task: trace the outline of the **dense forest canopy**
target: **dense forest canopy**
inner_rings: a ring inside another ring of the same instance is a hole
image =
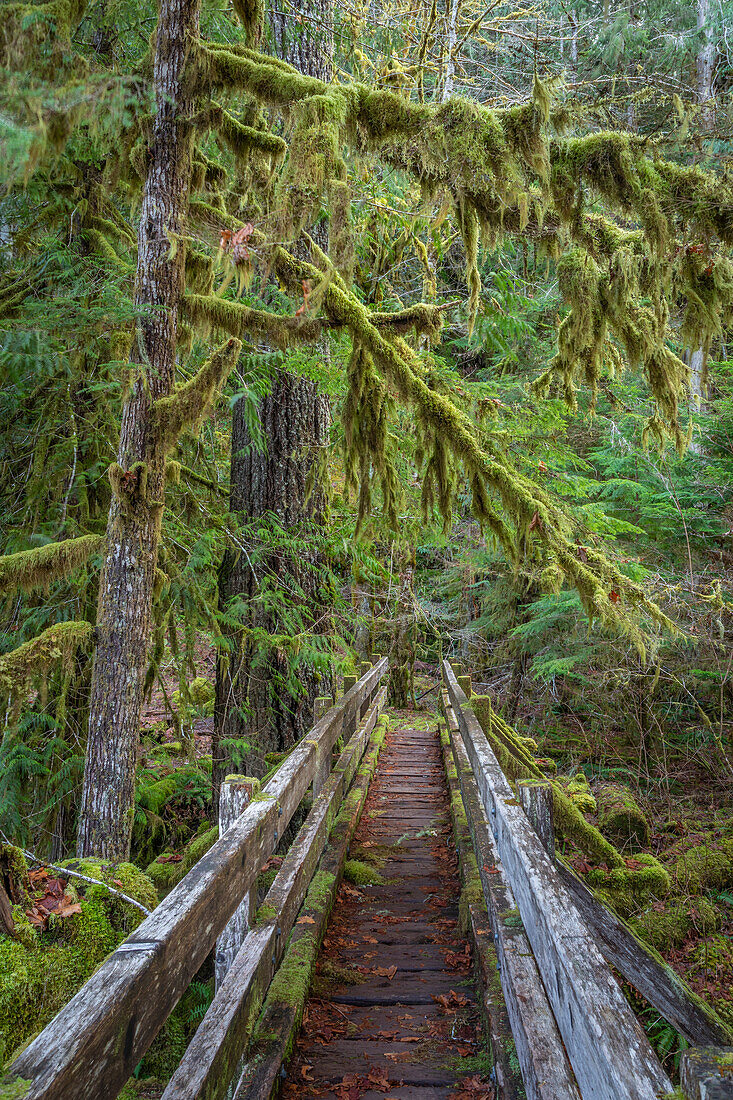
[[[1,416],[0,830],[36,858],[122,861],[163,888],[213,841],[220,782],[232,770],[262,777],[311,725],[314,698],[328,695],[372,653],[390,653],[392,703],[403,707],[429,695],[441,656],[461,659],[492,692],[506,728],[534,738],[526,761],[558,759],[561,771],[630,784],[669,837],[730,835],[733,762],[730,537],[733,530],[733,394],[728,342],[733,315],[730,10],[727,1],[590,3],[385,0],[381,3],[146,0],[3,1],[0,7],[0,310]],[[709,883],[721,912],[697,931],[718,939],[733,883],[729,868]],[[684,823],[673,816],[674,799],[696,788]]]

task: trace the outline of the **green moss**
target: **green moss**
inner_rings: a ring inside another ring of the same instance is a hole
[[[212,826],[200,835],[194,838],[187,846],[184,852],[183,866],[186,871],[190,870],[209,850],[216,842],[219,837],[219,833],[218,826]]]
[[[32,1082],[16,1076],[7,1075],[0,1078],[0,1100],[19,1100],[28,1095]]]
[[[178,1066],[185,1052],[187,1043],[186,1025],[181,1013],[174,1011],[165,1022],[142,1060],[140,1072],[142,1076],[168,1081]]]
[[[584,814],[595,814],[597,808],[596,799],[593,794],[586,776],[582,771],[571,777],[558,775],[556,781],[573,804]]]
[[[464,881],[459,900],[459,922],[462,932],[467,933],[470,927],[470,912],[472,907],[476,907],[478,911],[486,912],[486,904],[481,880],[477,862],[473,852],[468,850],[463,874]]]
[[[70,859],[63,861],[60,865],[94,878],[124,892],[149,909],[154,909],[157,903],[157,894],[153,884],[145,872],[128,862],[113,864],[90,857],[80,859]],[[79,882],[72,884],[78,889],[83,890],[87,900],[99,899],[107,908],[115,930],[128,932],[144,918],[140,911],[106,891],[103,886],[93,886]]]
[[[670,866],[671,877],[678,887],[696,896],[706,889],[722,889],[733,884],[733,838],[722,838],[717,840],[712,839],[707,843],[690,848],[682,854],[678,860]]]
[[[72,888],[78,893],[82,912],[57,921],[49,931],[23,942],[0,936],[0,1044],[8,1056],[30,1036],[45,1026],[107,956],[142,920],[140,911],[112,895],[102,887],[79,883]],[[138,869],[129,864],[108,865],[95,860],[66,861],[82,873],[104,880],[123,882],[122,890],[152,908],[158,899],[152,881]]]
[[[625,866],[612,868],[610,871],[599,868],[592,869],[586,876],[586,880],[589,885],[610,895],[617,910],[625,916],[650,898],[663,898],[668,894],[671,887],[670,876],[666,869],[651,854],[643,853],[636,856],[635,862],[641,866],[632,869]]]
[[[68,668],[78,649],[88,645],[94,628],[91,623],[80,621],[60,622],[49,627],[40,634],[0,657],[0,703],[4,709],[10,701],[17,701],[28,688],[35,678],[44,679],[50,667],[60,661],[63,668]]]
[[[268,922],[277,918],[278,912],[275,907],[264,902],[257,910],[256,919],[256,924],[263,924]]]
[[[166,858],[177,853],[165,851],[146,867],[146,874],[154,883],[160,897],[164,896],[187,874],[182,860],[170,861]]]
[[[649,824],[630,790],[621,784],[603,784],[598,788],[597,799],[599,828],[614,844],[636,850],[648,847],[649,839]]]
[[[19,589],[28,592],[38,589],[46,590],[51,582],[67,576],[86,563],[92,555],[100,551],[104,543],[103,536],[86,535],[81,537],[48,544],[28,550],[0,557],[0,594],[8,594]]]
[[[713,932],[720,926],[720,916],[714,906],[704,896],[667,906],[663,911],[649,910],[630,919],[630,924],[639,936],[658,950],[664,953],[682,944],[690,932],[703,933]]]
[[[377,885],[382,884],[384,880],[380,874],[375,870],[373,866],[355,859],[348,859],[344,865],[344,877],[350,882],[358,886]]]
[[[171,452],[185,429],[193,430],[201,420],[219,388],[223,384],[236,363],[241,349],[241,341],[233,337],[216,350],[195,375],[187,382],[177,387],[171,396],[160,398],[152,405],[152,417],[159,444],[165,453]]]

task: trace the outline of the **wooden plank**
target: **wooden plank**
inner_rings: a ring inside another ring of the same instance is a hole
[[[501,865],[468,756],[453,713],[444,695],[444,707],[467,823],[470,831],[499,962],[501,985],[528,1100],[580,1100],[580,1094],[534,958]]]
[[[215,988],[219,988],[245,938],[253,916],[252,893],[257,891],[254,885],[234,912],[217,941],[214,953]],[[221,785],[219,803],[219,836],[223,835],[242,813],[260,787],[259,780],[241,775],[228,775]]]
[[[379,752],[380,743],[373,733],[367,752],[332,830],[328,844],[318,865],[318,873],[324,882],[331,881],[331,886],[325,896],[319,896],[311,906],[307,895],[298,921],[292,930],[285,959],[297,960],[300,981],[306,978],[304,971],[313,966],[318,946],[322,940],[335,893],[340,883],[348,846],[359,819]],[[265,1004],[249,1054],[250,1061],[236,1088],[234,1100],[267,1100],[272,1092],[285,1057],[299,1027],[308,989],[303,987],[293,991],[287,1002],[274,1000]]]
[[[443,663],[444,678],[485,812],[490,820],[500,859],[513,894],[582,1095],[607,1100],[654,1100],[660,1093],[673,1091],[671,1084],[575,906],[571,896],[548,857],[502,771],[484,733],[448,663]]]
[[[526,1095],[518,1062],[514,1054],[515,1044],[513,1040],[510,1020],[500,981],[496,978],[499,961],[485,899],[473,897],[473,886],[480,883],[470,829],[461,793],[456,761],[451,747],[450,732],[446,730],[440,734],[443,747],[445,774],[451,797],[452,823],[465,899],[465,920],[471,937],[478,981],[484,1009],[484,1029],[488,1037],[492,1053],[497,1089],[502,1100],[515,1100]]]
[[[255,879],[314,778],[319,746],[330,751],[343,729],[355,730],[359,712],[365,711],[388,667],[386,658],[373,668],[301,739],[259,796],[142,924],[103,964],[44,1030],[23,1051],[8,1070],[7,1079],[20,1078],[31,1083],[24,1094],[27,1100],[69,1100],[73,1098],[114,1097],[134,1070]]]
[[[555,846],[552,789],[548,781],[534,780],[518,781],[517,786],[519,797],[530,824],[538,836],[551,862],[555,862]]]
[[[425,1049],[426,1043],[407,1044],[396,1041],[365,1041],[361,1039],[339,1039],[331,1041],[313,1064],[311,1073],[315,1082],[324,1084],[338,1081],[344,1077],[344,1064],[349,1065],[352,1073],[367,1074],[373,1068],[383,1069],[391,1082],[399,1082],[417,1087],[452,1085],[456,1092],[460,1086],[456,1084],[457,1071],[445,1067],[433,1040],[432,1049]]]
[[[162,1100],[217,1100],[225,1095],[244,1051],[265,990],[271,980],[325,844],[336,812],[352,780],[386,698],[386,689],[382,689],[356,734],[351,738],[283,862],[261,907],[261,914],[274,914],[261,920],[249,934],[190,1043],[182,1060],[165,1090]]]
[[[558,872],[604,956],[669,1022],[690,1043],[696,1046],[724,1046],[733,1043],[733,1036],[711,1007],[699,998],[673,969],[638,937],[628,925],[599,902],[583,882],[579,880],[572,870],[559,863]]]

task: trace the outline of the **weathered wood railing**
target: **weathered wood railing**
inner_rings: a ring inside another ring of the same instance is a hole
[[[193,1091],[188,1079],[185,1092],[177,1091],[175,1076],[165,1096],[223,1095],[219,1087],[226,1062],[231,1074],[242,1051],[242,1006],[247,999],[232,995],[237,981],[268,983],[276,964],[283,920],[292,924],[326,838],[335,807],[348,788],[385,695],[380,685],[389,665],[386,657],[376,662],[312,727],[262,790],[211,849],[124,943],[111,955],[62,1010],[13,1062],[3,1083],[10,1088],[18,1078],[15,1095],[32,1100],[107,1100],[118,1094],[213,947],[230,918],[251,889],[262,866],[276,848],[283,832],[314,780],[321,791],[267,898],[279,903],[278,919],[266,921],[249,935],[232,968],[233,976],[222,983],[217,1008],[231,1017],[226,1028],[216,1030],[218,1045],[211,1043],[196,1068],[201,1091]],[[339,737],[350,739],[330,777],[333,750]],[[186,1063],[193,1066],[202,1045],[201,1039]]]
[[[555,861],[549,804],[540,791],[520,786],[517,799],[449,662],[443,662],[443,707],[500,963],[502,986],[526,1090],[530,1100],[591,1100],[649,1100],[672,1092],[672,1086],[607,965],[611,964],[692,1043],[707,1048],[720,1048],[731,1039],[720,1021],[653,952],[646,948],[626,925],[606,909],[565,865]],[[685,1094],[696,1100],[706,1094],[702,1075],[714,1073],[715,1064],[733,1064],[729,1052],[717,1060],[713,1049],[683,1059],[682,1078]],[[725,1082],[724,1072],[715,1079],[716,1097],[733,1098],[733,1075]]]

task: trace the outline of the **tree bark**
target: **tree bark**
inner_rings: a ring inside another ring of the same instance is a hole
[[[698,103],[703,105],[702,118],[705,129],[712,132],[715,120],[715,113],[712,105],[713,95],[713,80],[716,51],[710,27],[711,11],[712,6],[709,0],[697,0],[697,28],[703,38],[696,58],[697,94]]]
[[[128,857],[134,802],[134,783],[142,693],[147,661],[153,589],[164,497],[165,453],[151,426],[151,403],[173,392],[179,299],[184,281],[185,248],[183,242],[188,204],[192,154],[192,128],[181,121],[191,115],[193,102],[184,80],[189,41],[198,34],[200,0],[163,0],[157,30],[153,77],[157,105],[148,171],[143,191],[138,239],[136,304],[153,307],[139,321],[137,347],[133,350],[131,387],[123,410],[116,476],[111,476],[113,491],[107,527],[107,549],[100,582],[86,762],[77,844],[78,854],[120,860]]]
[[[263,399],[260,410],[266,451],[259,454],[252,446],[245,420],[243,401],[235,405],[232,430],[231,507],[245,522],[272,513],[287,531],[306,538],[309,523],[319,521],[323,498],[317,487],[307,501],[307,478],[317,451],[328,443],[330,412],[328,399],[313,382],[280,370],[270,393]],[[216,808],[222,779],[233,767],[259,777],[266,771],[265,754],[286,750],[310,728],[313,700],[319,692],[315,671],[302,664],[298,672],[300,692],[296,698],[284,687],[289,672],[287,656],[274,649],[262,652],[238,630],[225,630],[229,652],[217,665],[213,758],[213,801]],[[269,12],[269,28],[277,56],[306,74],[330,82],[333,63],[333,0],[307,0],[298,4],[298,22],[284,3]],[[259,628],[271,634],[278,632],[278,616],[257,600],[261,579],[246,554],[234,546],[225,552],[218,589],[221,608],[236,596],[247,606],[245,629]],[[282,585],[302,589],[305,619],[315,621],[319,611],[312,567],[317,561],[314,553],[307,564],[282,554],[270,556],[264,566],[265,573],[282,579]],[[327,243],[320,225],[315,236],[322,249]],[[294,592],[287,599],[298,600]]]
[[[318,521],[323,499],[317,487],[306,501],[308,476],[318,448],[327,445],[330,415],[328,401],[312,382],[280,371],[271,392],[261,401],[260,414],[267,450],[259,453],[253,448],[245,420],[243,400],[234,405],[231,471],[231,511],[247,521],[273,514],[284,529],[306,540],[309,523]],[[310,728],[313,698],[319,693],[315,673],[304,666],[297,674],[302,693],[296,699],[287,692],[288,657],[274,649],[263,653],[256,642],[247,641],[240,630],[228,630],[229,660],[220,660],[217,671],[213,752],[215,797],[232,760],[248,774],[262,775],[266,769],[265,754],[287,749]],[[236,596],[246,608],[245,630],[260,629],[274,634],[278,629],[277,615],[259,597],[262,585],[272,586],[274,581],[287,588],[299,587],[312,606],[316,601],[312,554],[307,562],[294,560],[285,553],[270,555],[255,567],[245,548],[230,547],[225,554],[220,574],[219,597],[223,608]],[[234,749],[233,741],[246,742],[249,748]],[[310,612],[306,603],[305,616],[315,620],[315,606]],[[291,590],[286,597],[295,602],[298,597]]]

